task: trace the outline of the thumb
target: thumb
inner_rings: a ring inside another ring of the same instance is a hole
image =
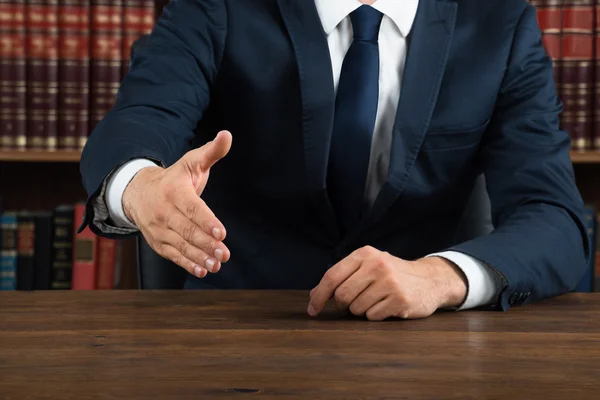
[[[189,162],[198,166],[204,171],[206,171],[212,167],[215,163],[227,155],[231,147],[232,141],[232,134],[228,131],[220,131],[215,138],[215,139],[209,142],[197,149],[193,150],[188,153]]]

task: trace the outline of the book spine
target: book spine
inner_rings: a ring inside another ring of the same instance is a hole
[[[58,131],[59,147],[66,150],[80,149],[79,142],[81,137],[87,138],[88,130],[89,64],[89,47],[88,43],[89,33],[88,20],[89,7],[81,4],[81,0],[65,0],[60,4],[59,15],[59,125]]]
[[[594,126],[592,132],[593,146],[594,150],[600,152],[600,0],[595,0],[595,33],[594,37],[595,47],[595,75],[594,90],[595,94],[594,109]]]
[[[35,220],[33,215],[27,212],[20,212],[17,217],[18,221],[17,226],[17,290],[33,290],[35,281]]]
[[[44,31],[45,41],[45,55],[44,59],[46,68],[46,100],[47,102],[45,118],[45,126],[46,136],[44,142],[46,150],[52,151],[57,150],[58,146],[58,47],[58,0],[45,0],[47,4],[45,15],[45,27]]]
[[[10,213],[6,212],[0,216],[0,290],[16,290],[17,286],[16,282],[17,276],[17,217],[16,213]]]
[[[44,5],[44,0],[28,0],[26,10],[26,34],[27,44],[26,48],[27,62],[27,73],[26,77],[27,85],[27,140],[26,147],[30,149],[45,149],[46,127],[45,121],[48,107],[46,84],[46,62],[45,57],[47,53],[45,48],[46,42],[44,34],[46,22],[46,8]]]
[[[96,288],[99,290],[108,290],[113,289],[115,269],[117,241],[103,237],[97,237],[97,244],[98,250],[97,257],[98,262],[97,275],[97,283]]]
[[[3,43],[0,47],[0,148],[7,149],[25,149],[26,145],[26,90],[25,67],[25,0],[0,0],[0,43]]]
[[[73,262],[73,243],[74,233],[73,229],[74,223],[74,210],[72,206],[59,206],[54,210],[53,221],[52,267],[51,280],[51,288],[61,290],[71,289]]]
[[[35,283],[34,288],[37,290],[50,290],[51,274],[52,236],[52,214],[47,212],[41,212],[35,215]]]
[[[595,259],[595,274],[596,278],[594,291],[600,291],[600,284],[598,284],[598,280],[600,280],[600,212],[598,212],[596,216],[596,228]]]
[[[79,234],[75,233],[78,228],[78,224],[83,218],[85,206],[82,202],[75,205],[74,214],[74,222],[71,228],[74,232],[73,257],[72,290],[92,290],[96,289],[97,252],[97,236],[87,227]]]
[[[91,75],[92,79],[90,105],[91,110],[90,121],[90,132],[103,119],[114,103],[121,79],[122,29],[122,0],[91,0]]]
[[[562,93],[565,105],[564,117],[565,129],[571,134],[573,150],[579,151],[591,150],[591,141],[593,129],[593,121],[594,45],[594,0],[565,0],[563,15],[563,42]]]
[[[81,48],[78,60],[79,66],[79,91],[81,103],[78,109],[77,124],[77,139],[76,146],[78,150],[83,150],[90,132],[90,74],[91,52],[91,44],[90,40],[91,34],[91,4],[90,0],[79,0],[79,4],[81,11],[79,15],[79,33],[85,46]]]

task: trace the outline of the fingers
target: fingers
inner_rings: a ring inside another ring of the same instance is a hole
[[[334,291],[347,279],[359,269],[361,262],[359,258],[350,256],[345,258],[327,271],[318,285],[310,292],[310,301],[307,310],[310,316],[315,316],[320,313],[328,300],[334,295]]]
[[[224,226],[202,199],[197,196],[193,191],[179,192],[173,199],[175,207],[190,221],[199,226],[203,232],[219,241],[223,241],[226,236],[226,231]],[[176,228],[175,230],[181,234]]]
[[[168,244],[161,245],[161,255],[165,258],[170,260],[179,266],[185,269],[191,274],[200,278],[204,278],[208,273],[206,269],[201,267],[183,255],[174,247]]]
[[[196,149],[191,151],[186,155],[185,159],[192,164],[200,166],[201,170],[205,171],[209,169],[218,161],[227,155],[231,147],[232,141],[232,134],[228,131],[220,131],[215,138],[215,139]]]
[[[169,231],[160,238],[164,241],[163,246],[169,246],[176,249],[178,253],[195,264],[211,273],[217,273],[221,267],[221,263],[214,257],[209,255],[204,251],[186,241],[186,240],[174,231]],[[197,272],[194,267],[193,275],[197,275]]]
[[[369,286],[355,297],[353,299],[349,305],[349,309],[352,314],[358,316],[363,316],[370,309],[382,300],[387,297],[388,292],[387,292],[382,284],[378,284],[372,281]],[[363,269],[359,270],[363,272]]]
[[[392,301],[390,297],[385,297],[385,298],[371,306],[366,312],[366,316],[368,320],[373,321],[382,321],[392,316]]]
[[[363,265],[353,274],[334,290],[334,297],[335,301],[339,308],[344,309],[349,307],[366,291],[372,292],[372,287],[375,277],[369,268],[364,268],[364,262]]]
[[[189,251],[194,251],[194,247],[204,252],[209,257],[213,258],[220,263],[229,261],[230,255],[230,251],[224,243],[207,233],[198,225],[189,219],[183,214],[175,210],[166,222],[166,226],[177,234],[184,241],[178,245],[170,242],[169,244],[174,245],[181,253],[186,254],[182,250],[185,245],[193,246]],[[210,233],[213,230],[208,229]],[[221,232],[221,237],[224,237]]]

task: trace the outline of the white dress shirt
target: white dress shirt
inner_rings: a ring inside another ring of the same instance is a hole
[[[380,68],[378,108],[373,136],[365,196],[371,204],[387,178],[393,129],[401,89],[401,85],[407,51],[406,38],[412,27],[418,7],[418,0],[377,0],[372,6],[384,14],[380,28],[379,39]],[[356,0],[314,0],[320,18],[327,37],[331,60],[334,88],[337,89],[344,57],[352,42],[352,26],[349,14],[363,4]],[[468,281],[467,300],[457,309],[467,309],[490,304],[496,301],[500,288],[500,283],[495,275],[486,265],[470,256],[459,252],[449,251],[428,255],[443,257],[455,263],[464,273]],[[138,229],[125,215],[122,206],[122,195],[129,182],[141,168],[157,165],[148,159],[136,159],[125,164],[109,177],[104,196],[99,196],[96,205],[96,210],[105,215],[107,210],[111,220],[117,227]]]

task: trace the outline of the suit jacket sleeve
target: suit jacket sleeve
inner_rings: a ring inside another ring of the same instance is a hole
[[[83,152],[80,167],[84,186],[89,196],[81,230],[88,224],[94,233],[105,236],[113,236],[100,229],[94,222],[94,199],[102,193],[106,178],[123,163],[135,158],[148,158],[164,166],[172,165],[185,153],[197,125],[209,103],[211,86],[216,76],[223,51],[226,33],[226,12],[223,0],[180,0],[168,3],[148,40],[136,50],[129,72],[122,83],[114,106],[93,131]]]
[[[495,308],[505,310],[512,306],[565,293],[572,290],[582,276],[591,253],[583,218],[583,202],[576,186],[569,153],[570,147],[570,136],[559,128],[559,115],[563,107],[557,96],[553,79],[551,62],[543,46],[534,8],[528,5],[517,24],[509,60],[490,126],[484,137],[480,155],[486,178],[495,229],[492,233],[463,243],[451,248],[482,260],[500,275],[504,286]]]

